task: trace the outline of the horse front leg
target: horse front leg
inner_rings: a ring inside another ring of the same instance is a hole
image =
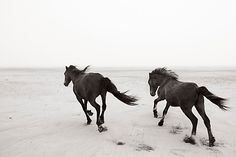
[[[81,105],[84,112],[86,116],[87,120],[87,125],[91,124],[92,121],[89,116],[87,110],[87,100],[86,100],[83,102],[82,98],[81,98],[77,96],[76,97],[77,99]]]
[[[157,108],[156,107],[158,102],[162,100],[158,97],[158,98],[154,100],[154,104],[153,109],[154,118],[157,118],[158,116]]]
[[[86,111],[89,116],[92,116],[93,114],[94,113],[90,110],[87,110],[87,103],[88,101],[84,99],[84,104]]]
[[[159,122],[158,124],[159,126],[163,126],[164,121],[165,117],[165,116],[167,113],[170,106],[168,103],[167,103],[164,110],[163,109],[163,114],[162,118]]]

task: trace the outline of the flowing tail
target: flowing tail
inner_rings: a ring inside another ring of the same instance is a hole
[[[229,107],[224,105],[224,104],[227,99],[219,97],[210,92],[206,87],[203,86],[198,88],[198,92],[203,95],[213,103],[217,105],[220,109],[224,110],[228,110],[229,108]]]
[[[110,79],[105,77],[104,79],[103,77],[104,85],[105,83],[105,88],[106,88],[108,92],[112,93],[115,97],[126,104],[127,104],[131,106],[138,105],[135,103],[138,99],[136,97],[127,95],[125,93],[127,92],[122,92],[121,94],[121,92],[117,90],[116,86],[112,83]]]

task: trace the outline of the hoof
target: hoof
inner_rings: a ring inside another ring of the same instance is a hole
[[[99,132],[104,132],[108,130],[107,127],[99,126],[98,129]]]
[[[158,118],[158,116],[157,111],[153,111],[154,117],[154,118]]]
[[[104,124],[104,119],[100,119],[100,123],[103,124]]]
[[[209,142],[209,147],[213,147],[214,146],[215,138],[213,137]]]
[[[195,139],[191,137],[186,136],[184,139],[184,142],[187,143],[194,144],[192,145],[196,144]]]
[[[163,126],[164,121],[161,120],[158,124],[158,126]]]
[[[92,114],[94,113],[90,110],[87,110],[87,114],[90,116],[94,115]]]
[[[93,120],[87,120],[87,125],[90,125],[92,121]]]

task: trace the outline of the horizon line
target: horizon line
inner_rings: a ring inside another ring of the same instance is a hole
[[[123,70],[126,69],[135,70],[133,69],[138,70],[140,67],[140,70],[151,69],[159,67],[166,67],[170,69],[176,69],[187,70],[191,69],[208,70],[236,70],[236,66],[101,66],[93,65],[95,66],[90,65],[91,68],[100,69],[109,69],[118,70],[118,68]],[[40,70],[58,69],[64,68],[66,66],[54,66],[48,67],[50,66],[45,66],[39,67],[41,66],[35,66],[15,67],[11,66],[9,67],[0,67],[0,70],[25,70],[36,69]],[[85,67],[85,65],[82,65],[78,67]]]

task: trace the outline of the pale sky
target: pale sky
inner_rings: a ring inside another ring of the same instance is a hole
[[[107,66],[217,66],[236,66],[236,0],[0,0],[0,67],[51,67],[62,66],[72,64],[80,65]]]

